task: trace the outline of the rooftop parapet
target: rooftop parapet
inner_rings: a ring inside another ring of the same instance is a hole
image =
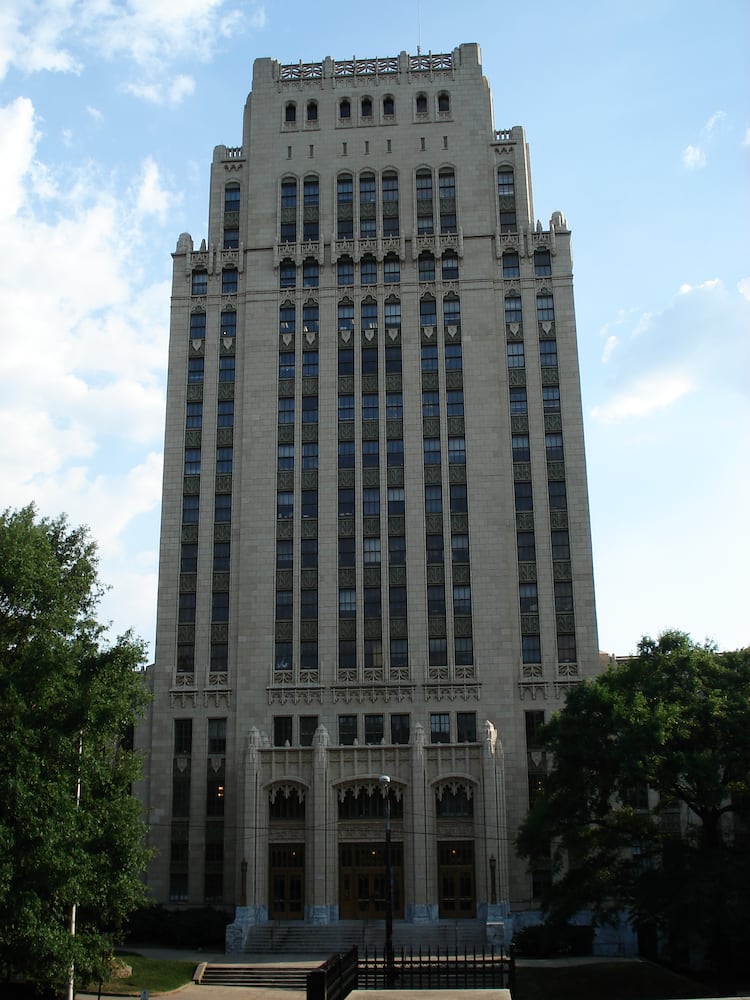
[[[398,56],[359,59],[355,57],[345,60],[334,60],[329,57],[321,62],[312,63],[276,64],[278,79],[284,82],[291,81],[320,80],[325,77],[346,78],[388,76],[402,72],[417,73],[452,72],[454,68],[454,53],[432,54],[410,56],[405,51]]]

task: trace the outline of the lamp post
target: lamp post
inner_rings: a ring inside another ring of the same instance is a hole
[[[385,791],[385,854],[386,876],[385,894],[386,914],[385,954],[386,970],[386,988],[392,988],[394,981],[393,928],[393,902],[391,828],[390,775],[380,775],[379,780]]]

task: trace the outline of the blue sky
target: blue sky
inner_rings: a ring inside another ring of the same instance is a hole
[[[5,0],[0,11],[0,298],[0,415],[2,419],[0,509],[34,501],[43,513],[67,512],[72,522],[88,524],[100,547],[102,580],[111,586],[101,609],[117,633],[131,627],[153,646],[171,257],[179,232],[190,231],[197,243],[206,235],[209,166],[214,144],[240,145],[242,112],[256,56],[291,62],[453,49],[459,42],[478,41],[494,97],[495,127],[525,126],[531,150],[536,216],[546,225],[553,210],[563,210],[573,231],[577,312],[601,649],[621,655],[633,651],[640,636],[675,626],[733,649],[750,643],[748,509],[750,505],[750,256],[748,52],[750,6],[739,0],[646,0],[500,5],[481,0],[398,3],[387,0],[366,7],[234,0]]]

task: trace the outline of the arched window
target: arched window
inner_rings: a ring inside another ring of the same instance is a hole
[[[548,293],[542,293],[537,296],[537,315],[539,322],[549,322],[554,321],[554,307],[553,296]]]
[[[446,787],[441,788],[436,791],[436,813],[438,818],[473,817],[473,798],[465,786],[458,786],[454,788]]]
[[[377,234],[376,201],[376,178],[374,174],[368,172],[360,175],[359,182],[359,234],[361,239],[374,239]]]
[[[363,97],[361,101],[361,114],[363,118],[371,118],[373,113],[373,108],[372,99],[368,97]]]
[[[457,232],[455,177],[454,171],[450,168],[443,168],[439,174],[440,223],[440,231],[444,234],[451,234]]]
[[[288,301],[281,304],[279,312],[279,330],[280,334],[294,334],[296,325],[296,309],[294,303]]]
[[[296,123],[296,106],[295,102],[288,102],[285,107],[285,123]]]
[[[279,286],[282,290],[296,287],[296,267],[295,262],[288,258],[281,261],[279,269]]]
[[[450,112],[450,95],[446,92],[441,92],[438,96],[438,112]]]
[[[274,788],[269,794],[269,820],[303,820],[305,816],[305,800],[298,790],[285,787],[283,788]],[[291,732],[285,733],[281,724],[277,727],[279,731],[275,736],[275,745],[280,746],[289,745],[291,741]],[[288,718],[291,724],[291,717],[283,717],[284,719]],[[276,741],[277,735],[280,741]],[[282,740],[282,736],[287,737]]]
[[[368,787],[339,791],[339,819],[361,820],[382,819],[385,815],[385,798],[381,789],[374,782]],[[403,818],[403,797],[394,795],[391,790],[391,816],[395,818]]]
[[[234,212],[239,211],[240,203],[240,186],[236,183],[232,183],[225,186],[224,199],[224,212]]]
[[[499,167],[497,172],[498,192],[498,197],[509,196],[514,196],[514,177],[512,168],[508,167]]]
[[[452,168],[442,168],[439,173],[439,195],[441,200],[447,199],[454,200],[456,195],[455,188],[455,174]]]
[[[520,277],[520,262],[518,253],[514,251],[512,252],[505,252],[502,257],[502,271],[504,279],[516,279]]]
[[[398,175],[394,172],[387,172],[382,175],[382,229],[384,237],[399,236],[399,190]]]
[[[319,205],[319,178],[315,175],[309,175],[305,177],[303,184],[303,201],[305,207],[311,207]]]
[[[392,298],[385,301],[385,325],[386,329],[400,329],[401,323],[401,305],[399,299]]]
[[[207,294],[208,286],[208,274],[206,269],[197,269],[192,272],[191,291],[191,295],[203,295]]]
[[[435,260],[433,254],[429,252],[425,252],[419,255],[418,264],[418,277],[420,282],[430,282],[435,280]]]
[[[460,301],[457,295],[449,295],[444,298],[443,303],[443,312],[444,324],[447,326],[458,326],[460,323]]]
[[[362,301],[361,306],[361,324],[362,330],[377,329],[377,304],[375,300],[371,298],[367,298]]]
[[[384,116],[389,117],[395,115],[395,106],[394,97],[388,95],[383,98],[383,112]]]
[[[522,319],[522,303],[520,295],[508,295],[505,299],[505,323],[521,323]]]
[[[220,327],[221,335],[234,338],[237,332],[237,314],[235,310],[226,310],[221,312],[220,321]]]
[[[319,324],[319,308],[316,302],[309,300],[303,306],[303,326],[304,332],[318,332]]]
[[[349,99],[343,98],[339,103],[339,117],[342,119],[349,119],[351,116],[351,103]]]
[[[426,114],[428,110],[428,104],[426,95],[422,93],[417,95],[415,105],[417,114]]]
[[[430,296],[426,296],[420,300],[420,325],[423,327],[436,327],[437,321],[436,300]]]
[[[354,306],[350,299],[344,299],[339,302],[337,311],[338,315],[338,331],[349,331],[354,329]]]
[[[551,275],[551,259],[549,250],[536,250],[534,253],[534,272],[536,277],[543,277]]]
[[[297,235],[296,215],[297,189],[296,180],[283,180],[281,187],[281,208],[282,212],[280,224],[280,242],[285,243],[296,243]]]
[[[306,117],[308,122],[313,122],[318,120],[318,106],[316,101],[309,101],[306,108]]]
[[[354,263],[351,257],[343,256],[337,262],[337,283],[339,287],[346,287],[353,286],[354,282]]]
[[[417,229],[418,235],[430,235],[434,233],[433,203],[433,182],[431,170],[419,170],[416,175],[417,221]]]
[[[400,261],[398,256],[393,253],[388,253],[384,260],[384,282],[395,284],[400,282]]]
[[[457,280],[459,275],[459,264],[457,254],[453,251],[446,251],[442,257],[442,281]]]

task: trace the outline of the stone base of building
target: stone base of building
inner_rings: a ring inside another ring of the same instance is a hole
[[[268,918],[267,908],[263,906],[242,906],[236,907],[234,921],[225,928],[225,949],[227,954],[244,952],[247,936],[250,928],[259,923],[267,922]]]

